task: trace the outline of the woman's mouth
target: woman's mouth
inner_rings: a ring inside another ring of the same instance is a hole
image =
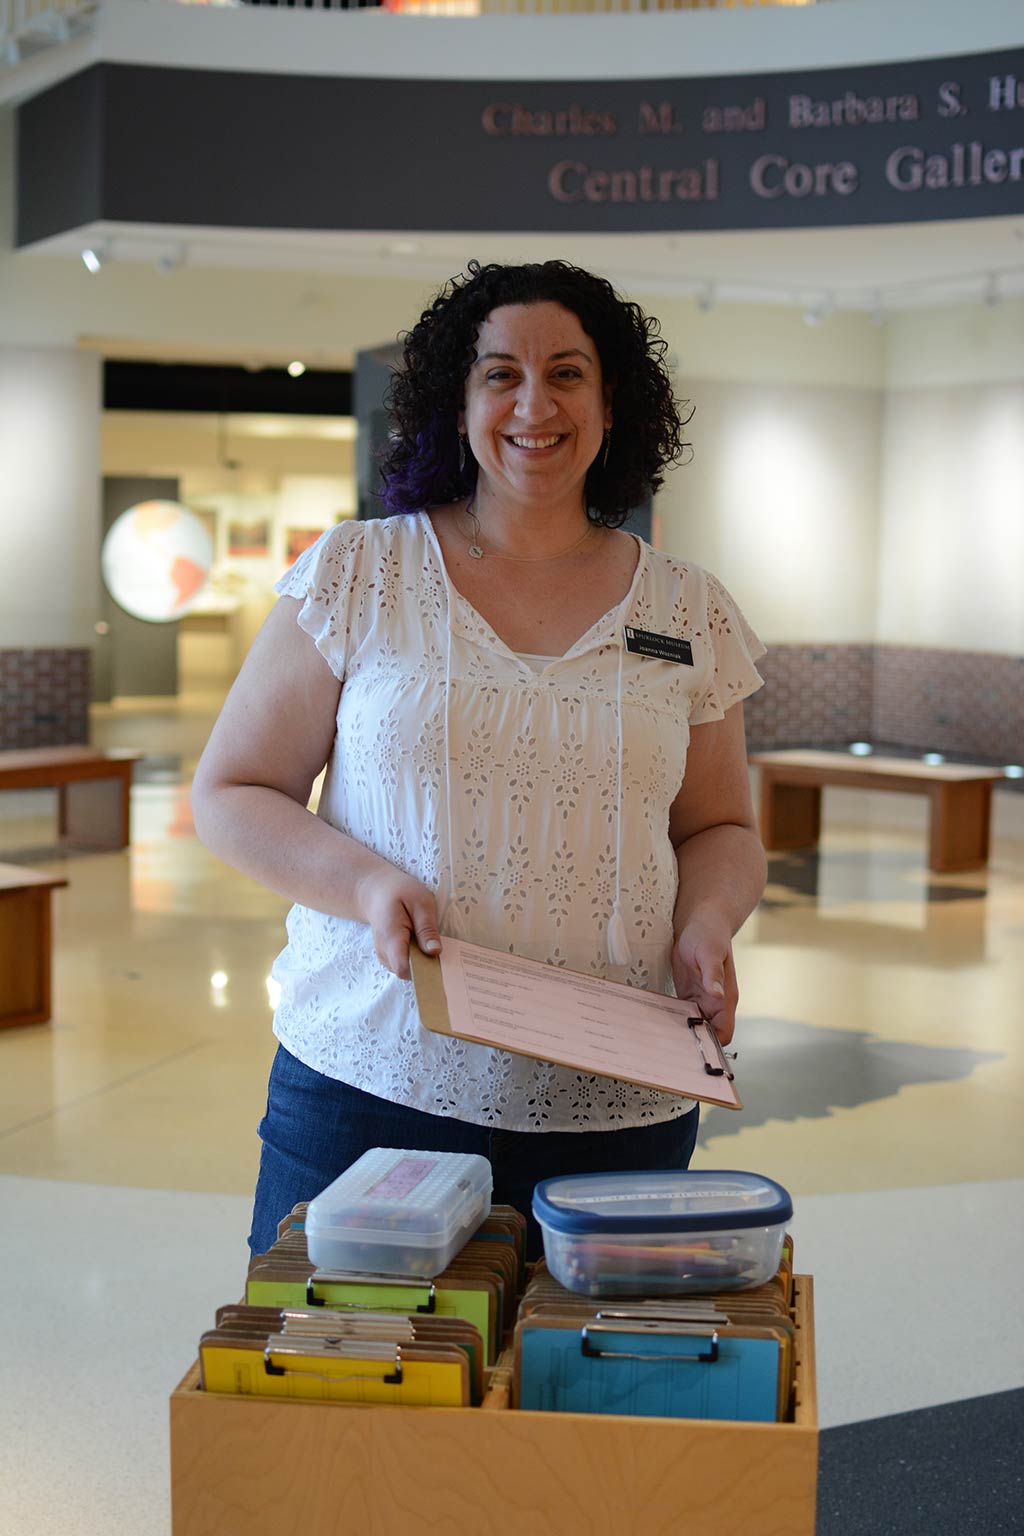
[[[567,434],[557,434],[537,435],[518,434],[506,436],[505,440],[517,448],[530,453],[538,453],[555,448],[566,439]]]

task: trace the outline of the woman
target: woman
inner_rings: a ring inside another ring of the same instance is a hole
[[[193,803],[198,834],[220,857],[295,901],[274,973],[282,988],[250,1247],[264,1252],[293,1202],[313,1197],[370,1145],[481,1152],[493,1162],[496,1197],[528,1214],[534,1253],[540,1236],[529,1212],[533,1185],[544,1176],[588,1169],[686,1167],[696,1138],[697,1107],[688,1100],[431,1034],[419,1024],[409,968],[409,943],[437,954],[444,933],[695,1000],[727,1043],[734,1029],[737,989],[730,941],[762,893],[766,869],[749,798],[741,701],[761,683],[753,664],[763,650],[724,590],[701,570],[658,552],[618,527],[684,447],[656,325],[598,278],[560,261],[519,267],[475,265],[441,292],[408,336],[391,397],[395,429],[383,476],[388,519],[340,524],[305,553],[276,587],[281,594],[227,699],[195,776]],[[673,661],[626,646],[626,627],[669,638]],[[316,816],[306,810],[314,779],[328,765]]]

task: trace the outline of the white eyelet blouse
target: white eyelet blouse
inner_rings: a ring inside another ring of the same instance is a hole
[[[765,650],[716,578],[639,541],[639,559],[629,593],[562,656],[540,666],[513,653],[450,583],[430,520],[425,513],[337,525],[305,552],[277,584],[277,592],[304,600],[297,619],[342,682],[335,739],[317,814],[435,890],[444,932],[513,953],[672,994],[670,958],[678,865],[668,833],[669,809],[683,782],[690,727],[715,719],[762,684],[754,664]],[[420,1025],[413,988],[378,963],[369,926],[296,905],[287,919],[288,942],[272,968],[280,989],[274,1032],[289,1051],[313,1069],[398,1104],[508,1130],[605,1130],[662,1121],[690,1111],[692,1101],[431,1033]],[[651,658],[624,649],[624,625],[690,641],[693,665]]]

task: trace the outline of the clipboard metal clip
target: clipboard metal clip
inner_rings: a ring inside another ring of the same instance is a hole
[[[737,1053],[724,1050],[711,1023],[702,1017],[687,1019],[688,1026],[694,1035],[703,1062],[705,1073],[717,1077],[724,1076],[730,1081],[734,1081],[734,1074],[728,1066],[728,1060],[735,1060]],[[697,1032],[702,1026],[713,1047],[718,1065],[710,1061],[704,1047],[704,1040]]]
[[[316,1295],[316,1283],[357,1282],[362,1285],[371,1285],[375,1288],[388,1286],[406,1289],[420,1289],[415,1282],[400,1278],[317,1270],[308,1279],[306,1289],[306,1306],[324,1307],[328,1305],[326,1299]],[[343,1300],[331,1300],[330,1309],[345,1312],[397,1312],[408,1315],[413,1311],[422,1314],[432,1314],[436,1312],[436,1288],[432,1282],[424,1282],[427,1301],[412,1308],[403,1302],[389,1308],[385,1302],[365,1303]]]
[[[653,1326],[660,1323],[702,1323],[706,1324],[729,1323],[729,1316],[715,1308],[713,1301],[696,1297],[682,1303],[645,1301],[628,1308],[602,1309],[595,1313],[595,1321],[600,1322],[615,1320],[636,1322],[646,1330],[661,1331]]]
[[[665,1353],[651,1354],[602,1348],[593,1344],[590,1337],[594,1334],[622,1333],[628,1331],[628,1324],[587,1323],[580,1329],[581,1353],[588,1358],[628,1359],[644,1362],[688,1362],[715,1363],[719,1357],[719,1336],[716,1328],[684,1328],[664,1322],[650,1322],[642,1325],[646,1332],[682,1338],[709,1338],[708,1350],[694,1353]]]
[[[384,1376],[358,1372],[342,1375],[306,1370],[297,1370],[288,1366],[275,1364],[271,1355],[300,1356],[308,1358],[311,1352],[309,1345],[293,1345],[268,1342],[264,1352],[264,1367],[267,1375],[278,1376],[291,1375],[309,1377],[329,1383],[340,1383],[352,1381],[376,1382],[391,1385],[401,1385],[403,1380],[400,1346],[394,1346],[394,1371]],[[392,1350],[389,1344],[384,1355],[370,1346],[334,1348],[328,1352],[331,1358],[342,1358],[367,1361],[392,1357]]]

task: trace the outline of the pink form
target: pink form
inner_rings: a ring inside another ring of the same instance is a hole
[[[691,1030],[687,1020],[696,1016],[694,1006],[678,999],[547,965],[445,936],[439,961],[452,1034],[461,1038],[591,1072],[738,1109],[742,1103],[729,1075],[708,1072],[705,1068],[726,1066],[717,1038],[707,1024]]]

